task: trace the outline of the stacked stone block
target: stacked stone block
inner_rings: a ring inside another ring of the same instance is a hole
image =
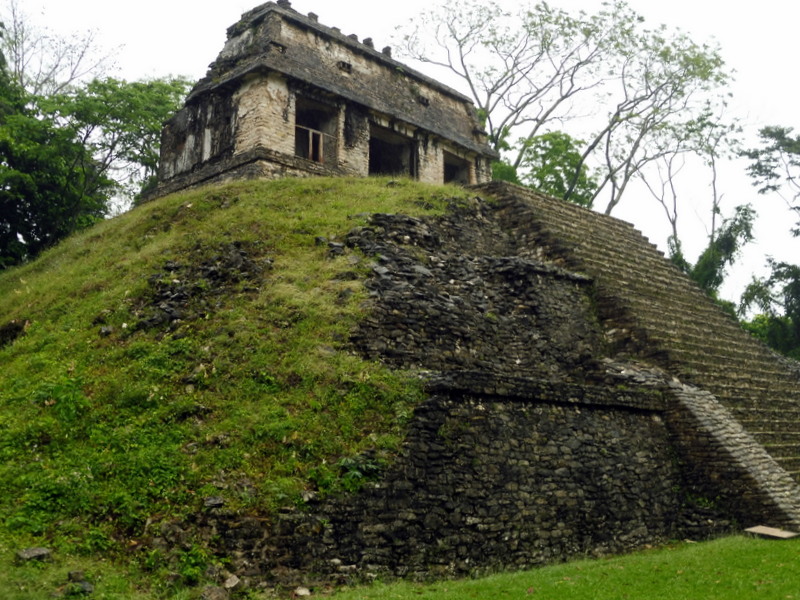
[[[511,238],[516,240],[520,254],[537,253],[592,278],[596,287],[596,301],[609,341],[616,349],[653,360],[682,381],[710,391],[794,478],[800,480],[800,377],[797,370],[743,330],[735,320],[716,305],[690,280],[676,269],[659,250],[629,224],[519,187],[494,183],[478,188],[497,199]]]

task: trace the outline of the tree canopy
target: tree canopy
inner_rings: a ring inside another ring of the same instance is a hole
[[[754,278],[746,289],[741,299],[740,312],[742,316],[754,308],[760,312],[745,326],[752,332],[778,351],[800,360],[800,265],[768,258],[767,263],[770,274],[761,278]],[[775,194],[781,197],[796,220],[791,230],[794,237],[800,237],[800,145],[800,137],[792,134],[792,128],[780,126],[768,126],[759,131],[760,145],[742,152],[743,156],[751,160],[747,171],[760,194]]]
[[[19,263],[41,251],[75,230],[87,226],[105,215],[113,183],[99,171],[88,149],[83,146],[70,129],[61,127],[53,119],[24,106],[24,97],[20,94],[16,102],[17,110],[0,118],[0,268]]]
[[[156,174],[162,124],[179,106],[190,86],[184,78],[168,78],[131,82],[102,76],[83,80],[97,62],[84,63],[91,53],[85,45],[74,46],[50,36],[44,41],[33,36],[16,3],[11,2],[14,29],[1,31],[0,48],[0,219],[0,269],[23,262],[77,229],[84,227],[107,215],[113,199],[134,197]],[[52,61],[73,67],[66,70],[53,66]],[[39,65],[31,75],[31,64]],[[36,55],[56,51],[62,54]]]
[[[716,46],[695,43],[684,33],[662,27],[647,29],[644,19],[620,0],[605,4],[596,14],[572,14],[543,2],[511,11],[476,0],[450,0],[417,18],[404,35],[405,47],[411,58],[447,69],[461,80],[483,116],[491,142],[523,179],[527,151],[543,135],[561,131],[585,142],[574,150],[579,154],[562,197],[569,200],[578,192],[580,203],[589,205],[602,198],[606,215],[611,213],[634,178],[647,176],[647,167],[680,147],[696,146],[703,137],[709,110],[715,110],[725,102],[724,86],[731,80]],[[590,200],[583,198],[587,168],[597,176]]]
[[[520,164],[521,179],[527,185],[551,196],[565,198],[570,190],[569,200],[577,204],[591,208],[598,185],[596,179],[590,172],[582,157],[580,148],[583,143],[560,131],[553,131],[527,139],[519,140],[522,150]]]
[[[792,231],[795,236],[800,236],[800,136],[792,135],[793,129],[788,127],[769,126],[761,129],[759,135],[761,143],[759,147],[743,151],[742,155],[751,161],[747,171],[760,194],[777,193],[799,220]]]

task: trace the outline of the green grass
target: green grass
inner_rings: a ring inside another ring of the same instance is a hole
[[[351,254],[333,259],[315,237],[338,238],[363,222],[362,212],[439,213],[451,197],[468,201],[469,193],[454,187],[431,187],[408,181],[308,179],[263,183],[245,182],[194,191],[158,200],[68,239],[33,263],[0,273],[0,326],[14,319],[30,321],[26,333],[0,350],[0,598],[12,600],[51,598],[68,590],[68,572],[81,570],[95,587],[92,598],[145,600],[198,598],[211,558],[198,540],[170,551],[155,551],[148,544],[160,523],[199,510],[206,496],[224,495],[229,507],[264,514],[279,506],[300,503],[303,490],[331,493],[358,487],[360,476],[392,458],[407,419],[422,395],[415,381],[352,354],[345,340],[363,313],[364,291],[352,273],[365,274],[370,258]],[[733,598],[799,598],[798,544],[734,538],[706,544],[686,545],[609,560],[573,563],[528,572],[422,586],[406,583],[343,591],[334,598]],[[182,320],[137,329],[137,324],[158,314],[156,295],[184,291]],[[203,274],[237,248],[247,253],[247,264],[236,277],[219,280]],[[15,551],[35,545],[53,549],[53,560],[42,564],[17,564]],[[366,449],[375,449],[376,464],[360,465],[355,458]]]
[[[450,198],[467,199],[467,192],[455,187],[430,187],[412,181],[313,179],[270,182],[244,182],[179,194],[152,202],[70,238],[29,265],[0,273],[0,326],[12,320],[30,321],[25,334],[0,350],[0,536],[6,561],[15,548],[41,544],[69,557],[107,556],[150,572],[154,581],[170,578],[190,585],[199,577],[181,553],[156,558],[141,550],[157,523],[200,509],[204,496],[223,495],[231,508],[263,512],[299,501],[304,490],[333,493],[359,484],[352,458],[369,448],[377,450],[377,462],[389,461],[401,438],[403,425],[421,394],[414,380],[356,356],[345,342],[364,310],[362,284],[352,273],[366,273],[370,257],[329,257],[327,245],[315,242],[317,236],[340,240],[352,228],[364,224],[365,212],[442,213]],[[162,299],[179,291],[181,320],[153,324]],[[247,263],[232,278],[208,273],[230,273],[228,255],[244,252]]]
[[[775,541],[738,537],[730,537],[700,544],[681,543],[674,546],[614,558],[573,562],[529,571],[498,575],[472,580],[447,581],[424,585],[405,582],[345,590],[333,595],[333,600],[465,600],[474,599],[621,600],[695,600],[800,599],[800,541]]]
[[[403,582],[322,591],[313,597],[329,597],[333,600],[459,600],[480,599],[615,600],[761,600],[800,599],[800,541],[773,541],[736,536],[703,543],[679,543],[671,546],[618,557],[578,561],[520,572],[501,574],[475,579],[441,581],[427,584]],[[157,585],[136,569],[116,561],[82,557],[57,555],[51,563],[19,566],[7,558],[7,549],[0,547],[0,586],[4,600],[29,600],[51,598],[54,592],[64,591],[70,571],[81,570],[96,589],[91,597],[105,600],[188,600],[198,597],[198,591],[179,586]],[[269,596],[252,593],[244,597],[254,600],[266,600]]]

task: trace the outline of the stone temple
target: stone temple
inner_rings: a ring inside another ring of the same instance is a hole
[[[775,354],[751,336],[630,224],[516,185],[489,181],[492,153],[469,99],[395,62],[389,54],[318,23],[315,15],[300,16],[285,0],[256,7],[229,29],[226,47],[163,133],[159,194],[216,181],[257,177],[399,174],[425,181],[471,184],[476,197],[438,217],[374,214],[341,238],[336,250],[367,266],[368,313],[350,335],[350,350],[422,378],[425,396],[409,418],[401,447],[358,492],[328,496],[310,490],[302,505],[264,516],[215,504],[188,523],[163,523],[162,538],[177,548],[196,530],[248,585],[321,587],[384,576],[418,578],[465,576],[542,564],[576,556],[606,555],[679,539],[702,539],[746,528],[800,530],[800,364]],[[352,458],[356,465],[379,466],[378,448]]]
[[[303,15],[292,9],[289,0],[281,0],[255,7],[228,29],[226,44],[206,76],[192,90],[184,107],[163,128],[158,195],[197,185],[232,179],[322,175],[337,176],[400,175],[432,183],[450,182],[472,184],[487,182],[491,177],[490,164],[497,154],[488,146],[471,99],[392,59],[390,47],[378,52],[370,39],[360,40],[319,23],[315,14]]]

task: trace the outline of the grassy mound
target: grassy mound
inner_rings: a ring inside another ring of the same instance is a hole
[[[365,309],[362,281],[372,259],[342,250],[335,242],[372,212],[435,213],[468,193],[455,187],[433,187],[409,181],[315,179],[238,183],[170,196],[143,206],[71,238],[32,263],[0,274],[0,505],[0,560],[7,564],[17,548],[44,545],[66,555],[113,556],[154,572],[176,570],[178,584],[200,580],[206,560],[202,548],[181,549],[181,556],[162,557],[143,551],[149,524],[197,511],[209,497],[223,496],[228,506],[246,511],[268,512],[279,506],[299,502],[308,489],[321,494],[356,488],[370,466],[353,459],[366,449],[375,449],[376,461],[388,460],[401,438],[403,425],[421,394],[413,380],[353,354],[347,339]]]

